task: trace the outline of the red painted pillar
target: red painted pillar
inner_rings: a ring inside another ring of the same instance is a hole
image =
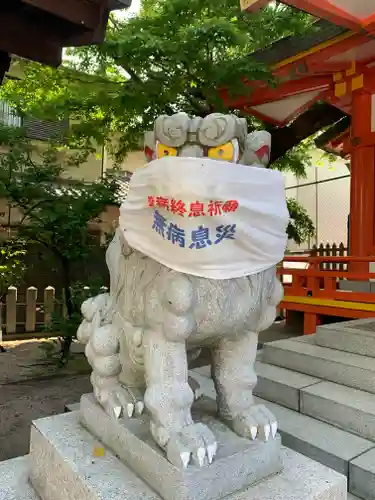
[[[375,179],[374,171],[375,165],[375,151],[374,146],[361,147],[361,139],[373,131],[372,118],[372,106],[373,102],[372,95],[362,91],[353,93],[352,110],[352,122],[351,137],[353,148],[351,158],[351,189],[350,212],[350,254],[353,256],[367,256],[371,255],[374,243],[374,197],[375,191],[374,187]],[[368,264],[353,264],[350,270],[354,272],[368,272]]]

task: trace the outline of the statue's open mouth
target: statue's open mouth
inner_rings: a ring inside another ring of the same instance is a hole
[[[132,177],[128,196],[121,208],[120,226],[126,233],[126,238],[130,245],[170,268],[186,273],[213,279],[226,279],[252,274],[273,266],[283,258],[286,242],[286,227],[289,215],[286,206],[283,177],[279,172],[208,158],[168,156],[150,162],[145,168],[138,170]]]

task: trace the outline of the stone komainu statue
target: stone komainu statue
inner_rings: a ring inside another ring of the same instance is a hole
[[[253,403],[253,392],[257,379],[254,369],[259,332],[272,324],[284,291],[277,278],[275,266],[254,274],[234,279],[208,279],[172,270],[129,246],[122,231],[119,227],[107,250],[106,259],[110,274],[110,292],[85,301],[82,307],[83,321],[78,330],[78,339],[86,345],[86,356],[93,370],[91,377],[95,398],[107,413],[118,419],[122,413],[126,418],[136,417],[144,411],[144,404],[151,415],[150,433],[158,445],[165,450],[169,461],[180,467],[211,463],[217,450],[216,438],[205,425],[193,422],[191,410],[194,399],[199,396],[199,385],[188,377],[188,360],[197,356],[202,345],[210,347],[212,352],[212,371],[217,393],[217,401],[220,418],[238,435],[251,439],[269,440],[275,437],[278,424],[268,408]],[[231,115],[212,114],[203,119],[180,113],[172,116],[162,116],[157,119],[153,133],[146,134],[146,156],[151,160],[167,156],[207,158],[261,167],[269,164],[271,136],[265,131],[248,134],[245,120]]]

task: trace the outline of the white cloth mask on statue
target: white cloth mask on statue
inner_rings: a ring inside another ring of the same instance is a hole
[[[228,279],[241,277],[257,273],[276,265],[283,258],[287,240],[286,229],[289,218],[285,195],[284,179],[281,173],[272,170],[204,158],[166,157],[151,162],[134,173],[130,182],[129,193],[120,210],[120,225],[130,246],[173,270],[210,279]]]

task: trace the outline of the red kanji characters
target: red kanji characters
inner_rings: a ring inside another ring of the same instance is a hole
[[[213,216],[222,215],[222,202],[218,201],[210,201],[208,208],[208,212],[210,216]]]
[[[198,201],[194,202],[193,201],[190,205],[190,208],[189,217],[194,217],[205,216],[204,209],[204,204]]]
[[[155,197],[153,196],[148,196],[148,206],[151,207],[155,207]]]
[[[228,213],[237,211],[239,204],[237,200],[228,200],[223,204],[222,209],[224,213]]]
[[[184,217],[184,215],[187,211],[185,205],[185,203],[181,200],[176,200],[172,199],[170,205],[170,211],[174,214],[180,215],[180,216]]]
[[[165,197],[158,196],[157,198],[156,196],[156,203],[157,207],[162,208],[169,210],[169,199]]]

